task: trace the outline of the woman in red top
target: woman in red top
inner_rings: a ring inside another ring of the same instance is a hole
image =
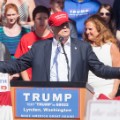
[[[33,13],[33,17],[35,28],[35,30],[29,33],[24,35],[21,39],[15,54],[16,59],[17,58],[23,55],[24,53],[28,52],[31,47],[34,43],[35,42],[39,40],[47,40],[48,38],[52,38],[53,36],[53,35],[50,30],[48,24],[48,19],[50,15],[49,9],[43,6],[38,6],[34,9]],[[22,72],[21,75],[23,80],[28,81],[30,81],[32,77],[32,70],[31,68],[27,70]]]

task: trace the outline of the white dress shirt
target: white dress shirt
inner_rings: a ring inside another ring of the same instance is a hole
[[[52,48],[51,58],[50,69],[50,81],[68,81],[68,71],[69,71],[69,77],[71,76],[70,73],[71,69],[70,71],[71,63],[71,45],[70,38],[69,38],[64,45],[64,48],[68,58],[69,64],[69,70],[68,70],[67,65],[66,59],[64,53],[63,55],[63,50],[61,45],[60,42],[55,39],[53,39]]]

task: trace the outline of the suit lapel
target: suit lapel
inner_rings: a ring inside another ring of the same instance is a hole
[[[50,63],[51,57],[52,43],[52,38],[51,41],[47,44],[46,45],[44,48],[45,53],[44,57],[45,55],[45,64],[48,78],[49,81],[50,79]]]
[[[79,59],[78,60],[79,54],[79,48],[78,48],[76,40],[71,38],[71,81],[75,71],[75,69]]]
[[[78,48],[76,40],[75,40],[71,38],[71,81],[75,71],[75,69],[79,59],[78,60],[79,52],[79,48]],[[45,54],[45,63],[47,72],[48,80],[50,80],[50,62],[51,58],[52,44],[52,40],[47,44],[46,44],[44,48]]]

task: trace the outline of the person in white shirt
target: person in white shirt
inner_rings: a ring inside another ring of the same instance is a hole
[[[115,40],[114,36],[111,31],[107,26],[104,20],[98,15],[94,15],[90,17],[85,21],[85,30],[84,37],[86,41],[88,41],[91,45],[93,49],[93,50],[100,61],[104,63],[106,65],[119,67],[120,65],[120,52],[118,46],[117,48],[116,39]],[[96,97],[100,96],[99,95],[99,94],[103,94],[112,99],[113,98],[115,97],[118,90],[119,84],[119,80],[114,79],[112,80],[108,80],[98,77],[94,74],[91,72],[89,72],[88,79],[88,84],[93,88],[92,92],[94,92]]]

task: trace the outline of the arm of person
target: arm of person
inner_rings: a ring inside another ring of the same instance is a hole
[[[120,67],[120,52],[118,48],[115,44],[112,44],[111,47],[111,52],[112,62],[112,66],[115,67]],[[109,96],[111,99],[115,97],[117,93],[119,87],[120,81],[116,79],[115,78],[113,89],[111,93],[110,92]]]
[[[27,41],[25,37],[26,36],[23,36],[20,41],[17,48],[15,53],[15,57],[18,58],[29,51]],[[23,80],[25,81],[29,81],[30,79],[26,70],[20,73],[20,74]]]
[[[35,3],[34,0],[26,0],[28,6],[28,10],[29,14],[28,12],[29,16],[29,21],[20,21],[20,24],[23,25],[28,25],[32,27],[33,25],[34,27],[34,22],[32,17],[32,13],[35,7]]]
[[[19,73],[15,73],[17,74],[9,75],[9,80],[17,80],[20,76],[20,74]]]
[[[4,60],[10,60],[11,58],[11,56],[9,51],[5,45],[3,45],[4,49],[5,49],[4,56]]]
[[[26,41],[25,36],[23,36],[20,41],[17,48],[14,56],[16,57],[14,58],[19,58],[20,57],[28,51],[27,44],[27,39]],[[28,75],[26,71],[24,71],[20,73],[21,76],[23,80],[29,80],[29,79]]]
[[[2,9],[2,5],[4,2],[4,0],[0,0],[0,24],[2,22],[1,18],[2,20],[2,11],[1,13]]]
[[[30,21],[27,23],[31,26],[35,25],[34,24],[32,16],[33,11],[35,7],[35,3],[34,0],[25,0],[28,2],[29,10],[29,17]]]
[[[115,79],[113,88],[112,92],[107,96],[111,99],[113,99],[116,95],[117,94],[120,82],[119,80]]]
[[[120,41],[120,30],[117,30],[116,35],[117,40]]]
[[[107,79],[114,79],[112,78],[117,79],[119,79],[120,77],[120,66],[119,68],[115,67],[112,67],[104,65],[103,63],[99,61],[97,57],[93,51],[90,45],[87,47],[87,57],[86,57],[88,60],[89,70],[91,70],[96,76]]]
[[[35,53],[36,55],[36,51],[38,48],[38,46],[36,50],[36,47],[32,47],[29,52],[28,52],[19,58],[14,60],[4,61],[0,61],[0,72],[12,74],[19,73],[31,67],[32,67],[32,63]]]
[[[28,75],[27,70],[26,70],[22,72],[21,71],[21,76],[24,81],[30,81],[30,79]]]

